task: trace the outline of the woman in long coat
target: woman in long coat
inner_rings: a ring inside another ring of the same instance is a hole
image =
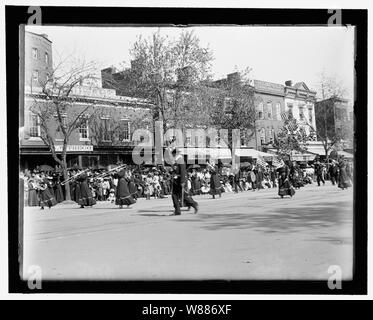
[[[213,197],[214,200],[217,193],[221,198],[221,185],[219,176],[218,172],[218,168],[213,162],[210,166],[210,172],[211,176],[210,181],[210,190],[211,194]]]
[[[96,204],[96,201],[92,194],[91,190],[88,185],[87,181],[88,175],[84,172],[76,179],[79,183],[80,190],[80,198],[78,198],[78,203],[82,209],[86,206],[92,206]]]
[[[38,196],[37,193],[37,185],[34,179],[32,177],[28,182],[28,206],[38,206],[39,202]]]
[[[59,178],[57,178],[58,180],[56,181],[55,188],[55,196],[57,203],[60,203],[64,201],[64,197],[62,188],[60,182]]]
[[[119,205],[120,210],[122,207],[123,209],[123,205],[127,205],[127,208],[132,204],[136,202],[136,201],[131,194],[129,190],[129,186],[128,182],[126,178],[126,173],[125,169],[122,169],[122,170],[118,172],[116,176],[118,179],[118,183],[116,191],[116,205]]]
[[[279,174],[278,185],[279,185],[278,194],[282,198],[286,195],[288,195],[292,197],[295,193],[295,191],[292,187],[289,180],[288,176],[286,174],[286,169],[283,167],[278,169]]]
[[[47,178],[46,178],[39,180],[39,187],[38,185],[39,190],[40,194],[39,192],[40,203],[41,209],[44,209],[44,206],[48,206],[50,208],[49,209],[53,206],[57,204],[57,202],[55,198],[51,193],[48,187],[49,182]]]
[[[350,180],[346,170],[346,164],[345,162],[341,162],[340,164],[339,173],[339,180],[338,187],[342,189],[343,190],[349,188],[347,187],[351,187]]]

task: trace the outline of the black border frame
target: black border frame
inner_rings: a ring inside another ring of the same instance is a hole
[[[27,12],[29,6],[6,6],[5,7],[6,42],[7,115],[8,165],[8,206],[9,293],[141,293],[164,294],[168,293],[197,294],[338,294],[367,294],[367,24],[368,10],[342,10],[342,24],[356,26],[355,57],[355,68],[356,72],[354,113],[355,117],[355,156],[356,180],[354,184],[354,265],[353,280],[342,282],[342,290],[329,290],[326,281],[176,281],[117,281],[113,282],[57,281],[43,281],[42,290],[30,290],[25,281],[20,280],[18,254],[19,235],[17,231],[22,225],[22,220],[16,213],[19,209],[19,199],[13,196],[19,194],[18,172],[19,156],[18,126],[19,122],[19,112],[14,112],[19,106],[19,26],[26,23],[30,16]],[[60,7],[42,6],[42,21],[43,25],[131,25],[175,25],[179,26],[194,25],[210,25],[214,24],[233,25],[291,26],[295,25],[312,26],[326,26],[328,20],[332,14],[326,9],[269,9],[225,8],[177,8],[79,7]]]

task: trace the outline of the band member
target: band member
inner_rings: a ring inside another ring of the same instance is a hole
[[[277,169],[277,170],[279,174],[278,185],[279,185],[278,194],[282,198],[286,195],[290,195],[291,197],[295,194],[295,190],[292,187],[289,180],[287,172],[288,172],[287,168],[285,167],[281,167]]]
[[[44,206],[48,206],[50,208],[49,209],[53,206],[57,204],[57,202],[54,197],[50,192],[48,186],[49,180],[46,178],[43,179],[39,180],[37,188],[39,189],[39,193],[40,203],[41,209],[44,210]]]
[[[38,184],[36,182],[33,174],[33,176],[28,182],[28,206],[38,206],[39,202],[38,195],[37,196],[38,191],[38,187],[37,189]]]
[[[218,171],[218,169],[217,164],[216,166],[214,162],[209,163],[207,162],[211,176],[210,181],[210,190],[211,194],[213,197],[214,200],[217,193],[221,199],[221,190],[222,186],[221,185],[219,176]]]
[[[346,162],[343,160],[342,160],[339,165],[339,180],[338,187],[342,189],[342,190],[347,189],[349,188],[347,187],[351,187],[350,180],[350,179],[347,173],[346,166]]]
[[[315,164],[315,172],[317,180],[318,186],[320,186],[320,182],[322,182],[324,186],[325,185],[325,181],[323,175],[323,166],[319,160],[317,160]]]
[[[127,208],[130,208],[130,205],[136,203],[136,201],[131,193],[130,194],[129,187],[129,179],[127,179],[126,171],[125,167],[118,172],[115,176],[118,180],[118,183],[116,193],[116,205],[119,205],[119,208],[122,209],[123,205],[127,205]]]
[[[174,160],[172,176],[172,198],[175,211],[174,212],[175,215],[181,215],[180,206],[183,205],[187,206],[188,208],[193,207],[194,209],[194,213],[198,213],[198,203],[192,199],[192,198],[188,193],[186,189],[186,166],[180,153],[176,148],[172,152],[173,157],[174,155]]]
[[[96,200],[93,198],[92,193],[88,185],[88,184],[87,180],[88,176],[86,172],[82,172],[76,179],[79,183],[80,191],[80,198],[78,199],[78,203],[80,206],[80,208],[84,208],[86,206],[92,206],[96,204]]]

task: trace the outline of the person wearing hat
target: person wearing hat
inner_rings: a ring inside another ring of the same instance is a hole
[[[278,190],[278,194],[282,199],[285,195],[289,195],[291,197],[295,194],[295,190],[294,189],[291,185],[287,172],[286,167],[280,167],[278,170],[279,175],[278,184],[279,188]]]
[[[115,203],[117,206],[118,204],[120,209],[123,209],[123,205],[127,205],[127,208],[130,208],[130,205],[136,203],[136,201],[132,194],[131,194],[129,190],[129,186],[127,178],[126,169],[124,168],[119,171],[119,172],[115,174],[115,176],[118,180],[118,185],[116,191],[115,199]]]
[[[82,172],[77,178],[76,181],[79,182],[80,192],[80,198],[78,199],[78,203],[80,206],[80,208],[84,208],[86,206],[92,206],[96,204],[96,201],[92,194],[91,190],[88,185],[87,178],[88,180],[88,176],[86,172]]]
[[[173,158],[174,156],[173,162],[174,160],[173,166],[171,191],[173,203],[175,211],[174,210],[174,215],[181,215],[180,205],[181,206],[187,205],[188,209],[193,206],[195,215],[198,211],[198,203],[192,199],[192,197],[187,193],[186,186],[186,174],[187,176],[186,166],[183,158],[179,150],[175,148],[172,152]],[[184,198],[184,204],[183,200]]]
[[[221,191],[222,187],[220,181],[220,179],[218,171],[218,167],[213,160],[211,163],[207,162],[211,176],[210,181],[210,190],[211,194],[213,197],[213,199],[215,199],[215,195],[218,194],[220,199],[221,197]]]
[[[324,170],[322,163],[317,158],[315,165],[315,170],[316,178],[318,185],[319,186],[320,186],[320,182],[322,182],[324,186],[325,185],[325,181],[323,175],[323,168]]]

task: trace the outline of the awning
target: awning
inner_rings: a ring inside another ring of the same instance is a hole
[[[214,159],[231,159],[231,153],[230,149],[226,148],[198,148],[191,147],[187,148],[180,148],[180,153],[184,155],[187,155],[188,159],[195,159],[207,157]]]
[[[259,151],[255,149],[237,149],[235,153],[236,156],[245,157],[259,158],[257,157],[259,156],[263,156],[261,157],[266,158],[267,157],[272,159],[274,155],[269,153]]]
[[[318,155],[325,156],[325,151],[323,147],[316,147],[308,146],[307,149],[308,152],[313,154]]]

